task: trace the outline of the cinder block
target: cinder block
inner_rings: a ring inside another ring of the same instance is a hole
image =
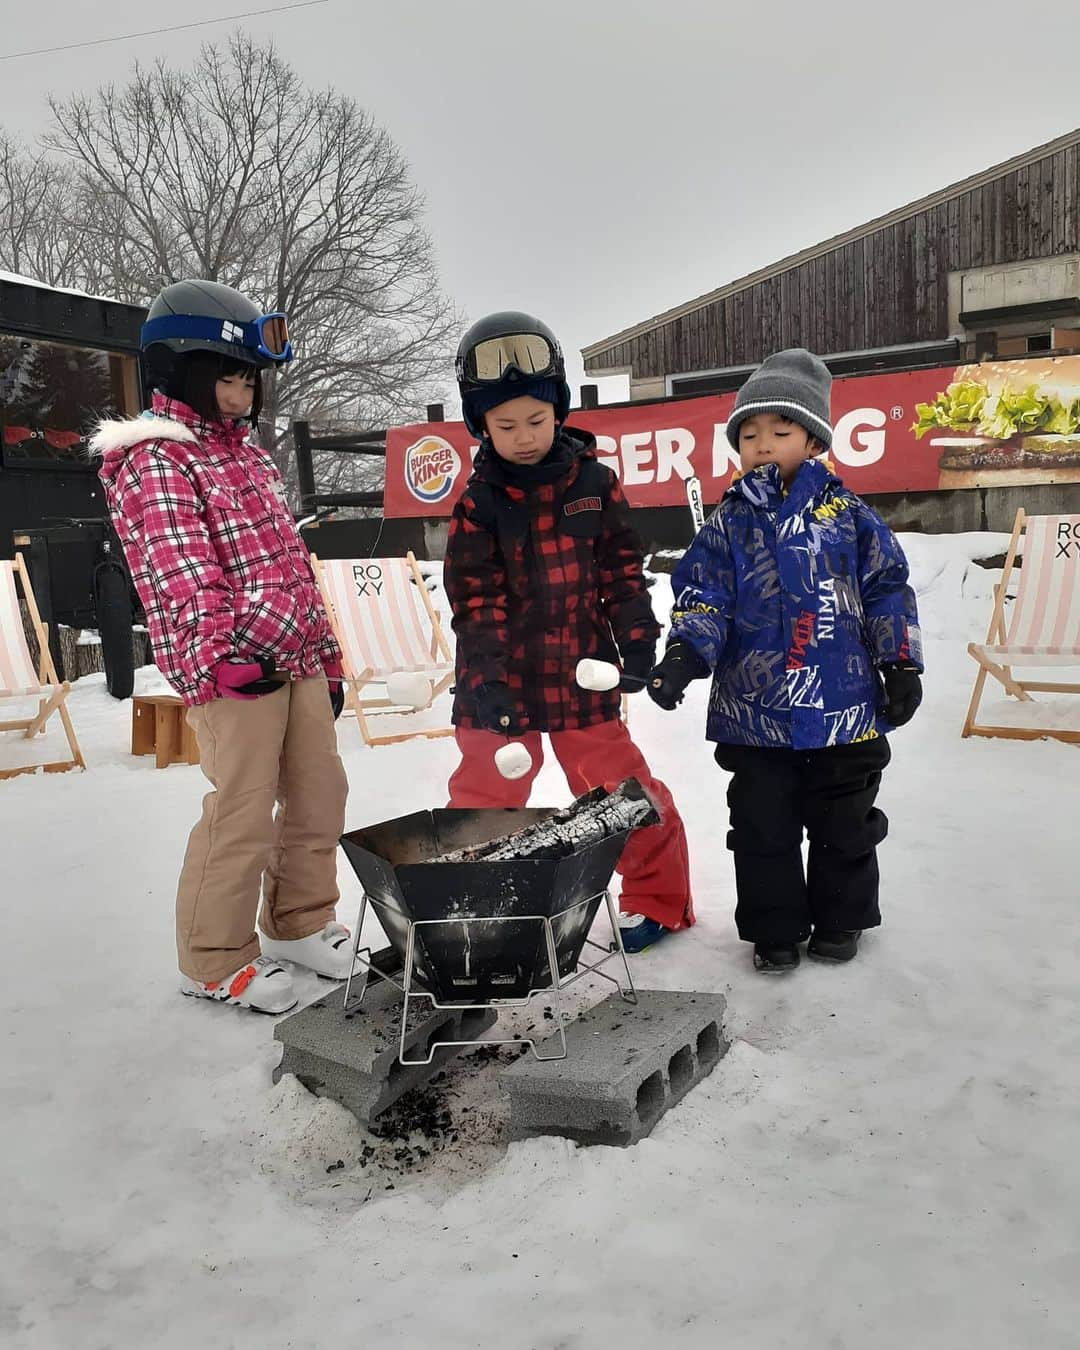
[[[435,1050],[431,1064],[404,1066],[398,1060],[402,993],[374,977],[361,1005],[345,1013],[342,988],[275,1024],[275,1039],[284,1044],[282,1061],[274,1073],[275,1083],[285,1071],[294,1074],[312,1093],[332,1098],[346,1107],[365,1125],[370,1124],[402,1094],[429,1081],[460,1049],[450,1046]],[[433,1010],[425,1000],[412,1001],[405,1046],[405,1058],[423,1058],[439,1040],[466,1040],[480,1036],[497,1021],[495,1011],[461,1009]]]
[[[662,1115],[713,1070],[729,1046],[723,1035],[724,997],[713,993],[637,989],[639,1004],[630,1004],[614,993],[566,1028],[567,1056],[562,1060],[539,1061],[532,1055],[523,1058],[499,1076],[511,1104],[510,1133],[513,1140],[554,1133],[585,1143],[627,1146],[648,1135]]]

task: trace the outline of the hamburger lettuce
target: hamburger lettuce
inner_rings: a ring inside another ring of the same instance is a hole
[[[939,483],[940,487],[1009,486],[1037,482],[1080,482],[1080,359],[1067,357],[976,364],[957,368],[953,382],[931,402],[916,405],[917,419],[912,428],[917,439],[936,432],[930,444],[940,448]]]

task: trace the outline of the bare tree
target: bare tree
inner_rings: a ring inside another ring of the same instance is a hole
[[[289,315],[299,359],[269,380],[261,434],[284,468],[289,466],[288,423],[298,416],[335,430],[383,425],[415,416],[446,387],[454,313],[439,289],[430,241],[421,225],[422,201],[390,136],[351,100],[331,90],[310,91],[275,50],[236,33],[225,48],[206,46],[190,71],[176,71],[161,61],[125,86],[51,102],[55,122],[45,144],[62,161],[20,160],[19,172],[43,175],[38,192],[53,191],[58,234],[82,241],[51,243],[47,275],[132,302],[147,303],[163,285],[188,276],[220,280]],[[5,240],[18,236],[21,223],[0,221]],[[345,460],[339,466],[358,487],[356,462]]]
[[[51,161],[43,154],[29,152],[4,132],[0,131],[0,265],[6,270],[57,286],[79,286],[85,282],[85,255],[77,232],[67,228],[73,214],[72,202],[77,189],[73,175],[65,166]]]

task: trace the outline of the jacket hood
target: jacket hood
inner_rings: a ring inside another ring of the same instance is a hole
[[[128,419],[104,419],[100,422],[89,443],[91,456],[107,456],[118,452],[125,452],[140,444],[150,441],[165,440],[193,443],[197,440],[195,433],[183,423],[174,419],[156,416],[150,413],[144,413],[137,417]]]
[[[89,443],[90,457],[102,456],[99,477],[104,483],[113,481],[129,453],[138,446],[153,442],[167,442],[195,444],[198,438],[193,430],[182,422],[150,413],[145,413],[132,419],[105,419],[100,422]]]
[[[208,422],[186,404],[154,393],[151,409],[132,419],[102,420],[90,440],[89,455],[103,457],[99,475],[103,481],[111,481],[126,457],[135,447],[153,442],[197,445],[210,439],[228,446],[238,445],[247,439],[249,429],[244,422]]]

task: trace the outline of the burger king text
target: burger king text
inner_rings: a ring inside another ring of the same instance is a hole
[[[684,426],[646,431],[627,432],[617,438],[602,434],[596,434],[598,456],[618,474],[624,487],[686,479],[698,473],[692,458],[698,446],[695,434]],[[880,408],[860,407],[842,416],[835,425],[831,455],[840,464],[850,467],[861,467],[876,463],[885,456],[888,417]],[[726,421],[713,424],[710,441],[711,477],[720,480],[739,467],[739,457],[726,438]]]

